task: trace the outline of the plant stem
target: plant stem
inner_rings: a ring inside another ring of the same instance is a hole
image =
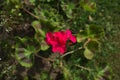
[[[78,49],[70,51],[71,52],[68,52],[61,56],[61,57],[65,57],[66,55],[71,54],[78,50],[82,49],[84,47],[79,47]]]
[[[83,66],[81,66],[77,64],[74,65],[77,67],[88,71],[92,71],[92,69],[87,68]]]
[[[35,15],[26,9],[24,7],[23,10],[32,16],[39,20],[39,17]]]
[[[34,55],[44,60],[48,61],[52,61],[52,62],[54,61],[48,58],[43,57],[37,54]]]

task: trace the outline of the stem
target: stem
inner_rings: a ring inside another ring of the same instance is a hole
[[[61,57],[65,57],[66,55],[71,54],[78,50],[82,49],[84,47],[79,47],[78,49],[70,51],[71,52],[68,52],[61,56]]]
[[[86,68],[86,67],[75,64],[76,67],[89,71],[92,71],[92,69]]]
[[[48,61],[52,61],[52,62],[54,61],[48,58],[45,58],[37,54],[34,55],[44,60]]]
[[[29,14],[37,19],[38,19],[40,18],[29,11],[27,9],[23,8],[23,10]]]

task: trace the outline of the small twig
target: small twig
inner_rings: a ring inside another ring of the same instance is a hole
[[[79,47],[78,49],[74,50],[71,51],[66,53],[63,55],[61,56],[63,57],[69,54],[71,54],[78,50],[82,49],[84,47]]]
[[[54,61],[48,58],[43,57],[37,54],[34,55],[44,60],[48,61],[52,61],[52,62]]]
[[[91,40],[89,37],[88,39],[84,44],[84,49],[86,46]]]
[[[75,64],[76,67],[89,71],[92,71],[92,69],[86,68],[86,67]]]
[[[40,18],[29,11],[27,9],[23,8],[23,10],[29,14],[37,19],[38,19]]]

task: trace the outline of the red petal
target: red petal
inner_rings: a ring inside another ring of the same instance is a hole
[[[66,49],[65,45],[61,46],[58,46],[54,45],[53,47],[52,45],[52,50],[54,53],[59,52],[61,55],[65,53]]]
[[[70,40],[74,43],[76,43],[76,37],[74,36],[70,36]]]
[[[50,32],[49,31],[46,35],[46,40],[44,40],[48,43],[46,44],[53,45],[57,44],[57,43],[54,39],[54,37],[52,33]]]
[[[66,30],[66,32],[65,32],[68,39],[71,35],[72,35],[70,30]]]

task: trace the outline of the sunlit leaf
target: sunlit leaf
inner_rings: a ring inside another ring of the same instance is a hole
[[[35,4],[35,0],[28,0],[33,4]]]
[[[93,14],[96,10],[96,3],[92,1],[81,0],[81,4],[84,10],[86,11],[93,12]]]
[[[48,45],[43,39],[41,42],[41,50],[45,51],[46,50],[50,47]]]
[[[86,36],[78,33],[77,36],[77,42],[79,43],[83,41],[87,38]]]
[[[94,53],[92,52],[86,47],[84,53],[85,58],[86,58],[90,60],[94,57]]]
[[[33,28],[34,26],[35,31],[37,31],[37,29],[41,28],[40,23],[39,21],[33,21],[32,24]]]
[[[45,37],[45,32],[41,29],[41,25],[39,21],[33,21],[32,24],[33,28],[35,29],[36,33],[40,33],[42,35],[39,37],[43,36],[41,37]]]
[[[21,42],[23,43],[27,42],[27,38],[16,37],[16,39],[17,39]]]

